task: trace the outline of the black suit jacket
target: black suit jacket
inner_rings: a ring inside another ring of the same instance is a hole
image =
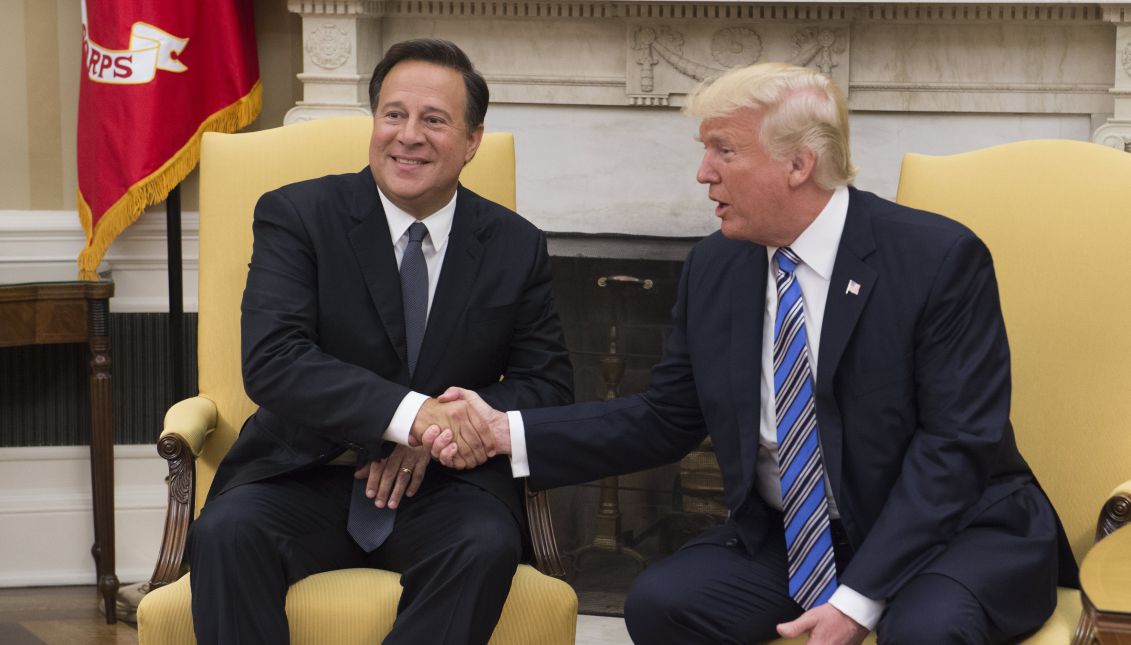
[[[383,434],[402,398],[411,390],[434,396],[453,385],[474,389],[493,406],[506,408],[563,404],[572,400],[572,373],[552,295],[549,263],[544,233],[514,213],[460,186],[452,227],[417,366],[411,380],[408,371],[399,275],[386,218],[369,168],[355,174],[333,176],[292,184],[263,195],[254,214],[254,246],[242,307],[243,374],[246,392],[261,408],[250,417],[218,469],[210,494],[330,461],[349,447],[379,454]],[[466,473],[448,473],[493,492],[523,518],[507,458],[502,455]],[[436,477],[443,467],[432,463],[426,478]]]
[[[839,581],[870,598],[889,599],[916,573],[936,570],[968,584],[1001,628],[1043,621],[1054,605],[1058,566],[1064,582],[1075,580],[1075,564],[1053,511],[1017,449],[1010,423],[1010,359],[990,254],[981,241],[962,225],[936,215],[908,209],[851,188],[848,212],[833,271],[823,323],[816,386],[818,428],[833,494],[855,555]],[[697,244],[686,260],[673,316],[674,328],[646,393],[619,401],[523,412],[533,487],[549,487],[650,467],[677,460],[710,433],[724,480],[726,502],[745,544],[755,552],[764,540],[766,508],[754,487],[759,425],[762,326],[768,265],[765,247],[714,234]],[[858,295],[848,292],[849,279],[860,285]],[[1020,581],[1022,588],[1000,588]]]

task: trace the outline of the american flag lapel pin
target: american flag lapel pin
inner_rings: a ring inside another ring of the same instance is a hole
[[[859,295],[861,285],[853,280],[849,280],[845,292],[846,294]]]

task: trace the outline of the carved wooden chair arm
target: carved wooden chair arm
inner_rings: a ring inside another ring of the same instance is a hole
[[[1113,489],[1099,514],[1095,537],[1097,543],[1104,538],[1131,522],[1131,479]],[[1072,643],[1076,645],[1091,645],[1101,642],[1099,631],[1102,622],[1111,622],[1112,615],[1101,618],[1101,612],[1085,598],[1083,611],[1078,622]],[[1093,566],[1110,567],[1111,563],[1104,561],[1111,558],[1112,552],[1101,554],[1103,547],[1097,547],[1089,552],[1089,558],[1101,558],[1097,563],[1092,559]],[[1086,566],[1081,569],[1081,596],[1085,597],[1087,590],[1084,585],[1086,574]],[[1129,631],[1124,624],[1117,631],[1124,634]],[[1127,621],[1118,619],[1118,614],[1114,623],[1120,624]],[[1118,557],[1125,562],[1125,556],[1121,552]]]
[[[158,454],[168,462],[168,501],[166,518],[159,557],[149,583],[150,589],[174,582],[182,573],[187,533],[194,512],[195,474],[195,460],[203,448],[206,438],[216,428],[217,414],[215,403],[204,397],[198,396],[175,403],[166,413],[163,430],[157,444]]]
[[[1131,521],[1131,480],[1127,480],[1113,489],[1107,501],[1103,506],[1098,519],[1095,539],[1098,541]]]
[[[525,500],[528,521],[532,542],[535,560],[535,567],[544,574],[560,578],[566,574],[559,554],[550,511],[548,495],[545,491],[531,491],[528,482],[524,480]]]

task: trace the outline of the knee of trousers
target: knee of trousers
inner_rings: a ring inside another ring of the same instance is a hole
[[[207,509],[191,525],[188,537],[188,553],[191,569],[195,571],[215,567],[224,567],[233,562],[247,563],[248,561],[261,560],[267,555],[276,551],[276,545],[255,521],[248,518],[236,509],[230,510],[218,504],[215,509]]]
[[[500,531],[478,535],[472,538],[466,538],[452,545],[447,551],[448,565],[465,573],[490,579],[503,577],[509,582],[520,560],[522,551],[520,535],[513,531]]]
[[[652,640],[649,636],[654,634],[658,636],[667,634],[673,626],[686,624],[689,611],[693,610],[690,599],[681,592],[684,588],[663,576],[655,574],[656,568],[650,568],[644,570],[634,581],[625,600],[624,617],[630,633],[634,639]]]
[[[909,643],[920,645],[981,645],[989,642],[984,625],[975,620],[967,620],[944,611],[931,611],[927,612],[904,612],[894,615],[887,611],[877,627],[877,640],[880,645],[903,645]]]

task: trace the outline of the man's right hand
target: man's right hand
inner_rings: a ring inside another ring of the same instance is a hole
[[[450,442],[445,441],[445,445],[451,445],[445,465],[460,469],[470,468],[480,465],[496,454],[495,438],[486,422],[470,403],[464,400],[450,400],[442,402],[434,398],[428,398],[421,407],[413,423],[410,433],[415,445],[422,443],[424,432],[431,426],[436,426],[446,432],[450,432]]]

